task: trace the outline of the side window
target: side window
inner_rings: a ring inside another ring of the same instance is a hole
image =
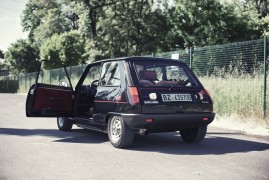
[[[86,78],[85,79],[83,83],[83,85],[91,85],[92,82],[99,79],[100,75],[100,65],[95,66],[91,67]]]
[[[101,75],[101,80],[100,85],[103,86],[119,86],[121,84],[120,77],[120,73],[119,66],[117,62],[108,62],[103,64]]]

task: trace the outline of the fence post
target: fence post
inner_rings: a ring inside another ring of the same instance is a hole
[[[44,74],[44,70],[39,72],[41,72],[41,81],[43,84],[44,80],[43,82]]]
[[[69,66],[69,74],[70,80],[72,77],[72,73],[71,66]]]
[[[32,74],[31,72],[30,77],[29,87],[31,87],[32,83]]]
[[[81,64],[81,75],[83,72],[83,64]]]
[[[22,81],[22,74],[19,74],[19,90],[21,93]]]
[[[268,39],[267,41],[267,36],[264,36],[264,81],[263,88],[264,86],[263,91],[263,117],[266,117],[266,97],[267,81],[267,60],[268,56],[267,47]]]
[[[7,79],[6,90],[10,89],[9,88],[9,83],[10,77],[8,75]]]
[[[27,92],[27,74],[25,74],[24,78],[25,76],[25,78],[24,85],[25,85],[25,89]]]
[[[49,75],[50,86],[51,84],[51,69],[49,70],[50,76]]]
[[[192,69],[193,63],[193,59],[192,55],[193,51],[192,53],[192,46],[191,48],[190,46],[189,51],[190,65],[190,69]]]
[[[61,67],[59,70],[59,85],[61,85]]]

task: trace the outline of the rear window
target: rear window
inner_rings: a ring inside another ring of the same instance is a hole
[[[170,63],[157,61],[140,62],[138,61],[139,62],[134,62],[134,66],[138,76],[138,79],[141,85],[146,86],[181,86],[194,87],[198,86],[197,83],[191,75],[185,65],[180,63],[174,62],[168,62]]]

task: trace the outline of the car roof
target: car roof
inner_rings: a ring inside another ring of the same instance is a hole
[[[182,60],[178,60],[165,58],[156,57],[140,56],[134,56],[132,57],[124,57],[109,59],[100,60],[90,63],[91,65],[96,64],[98,64],[104,62],[117,61],[121,60],[130,61],[153,61],[151,60],[163,61],[178,62],[186,64]]]

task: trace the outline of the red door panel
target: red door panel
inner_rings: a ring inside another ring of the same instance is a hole
[[[37,89],[36,94],[35,102],[33,106],[33,111],[35,111],[43,108],[47,108],[56,109],[60,112],[64,112],[67,113],[72,111],[72,91],[57,89],[42,87],[41,87]]]
[[[59,86],[46,85],[42,85],[38,84],[34,87],[33,91],[28,94],[30,100],[27,103],[27,116],[30,117],[47,117],[72,116],[73,104],[73,92],[71,88],[67,88]]]

